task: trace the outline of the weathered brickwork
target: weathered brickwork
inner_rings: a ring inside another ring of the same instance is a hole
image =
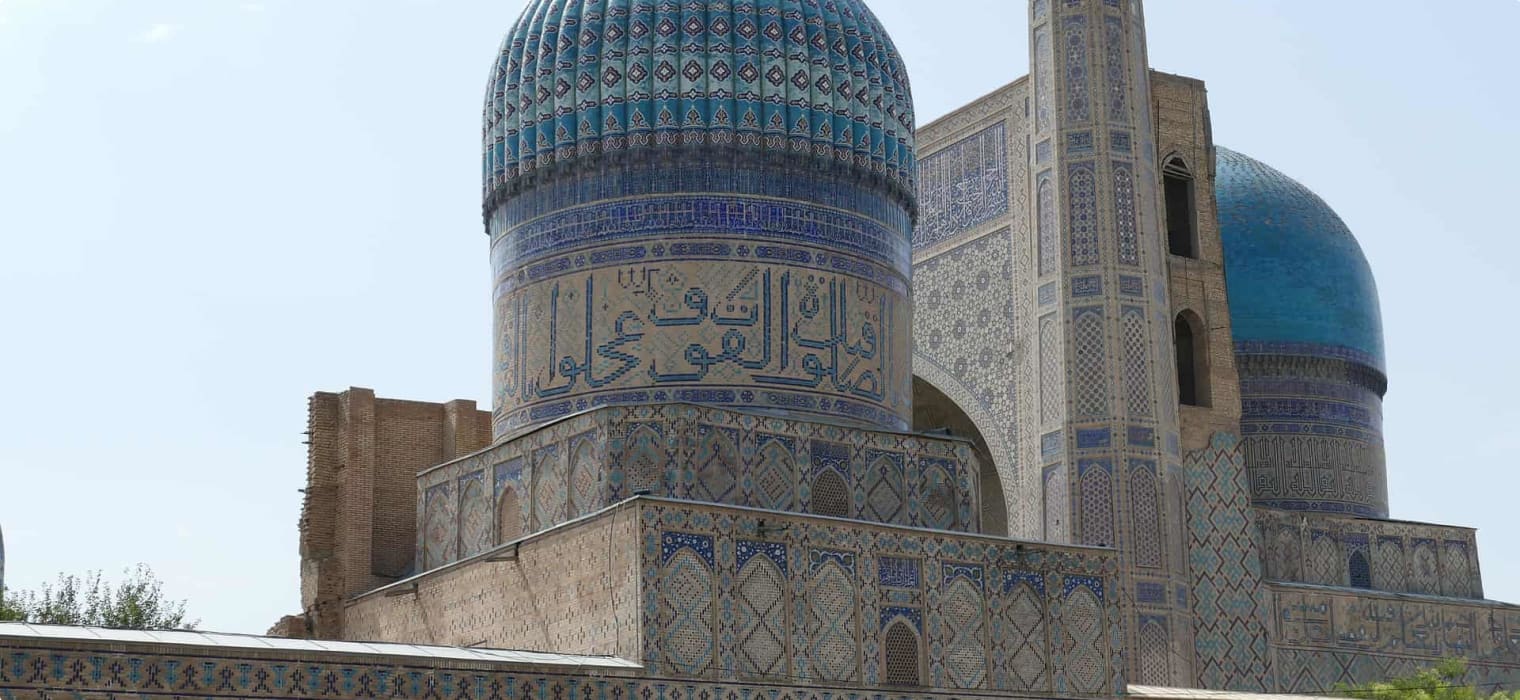
[[[472,401],[458,401],[442,404],[376,398],[372,390],[354,388],[340,394],[318,393],[309,399],[307,480],[300,524],[302,602],[309,618],[306,623],[318,634],[335,635],[342,625],[340,600],[390,582],[410,573],[417,529],[416,472],[428,467],[487,446],[490,432],[489,412],[477,411]]]
[[[406,642],[512,649],[542,649],[565,653],[639,658],[639,556],[635,546],[638,512],[625,508],[523,540],[519,545],[501,549],[359,597],[347,604],[343,639]]]

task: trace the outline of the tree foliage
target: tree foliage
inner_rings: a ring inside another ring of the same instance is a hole
[[[80,576],[60,574],[56,582],[44,585],[36,591],[5,591],[0,598],[0,621],[13,621],[43,624],[90,626],[124,629],[193,629],[198,621],[186,621],[186,601],[167,600],[163,594],[162,585],[148,566],[141,564],[124,572],[126,578],[115,584],[103,579],[101,571],[92,571]]]
[[[1335,694],[1361,700],[1520,700],[1520,691],[1509,693],[1497,689],[1488,694],[1478,687],[1466,682],[1467,660],[1460,658],[1450,658],[1411,676],[1353,686],[1338,684],[1335,689]]]

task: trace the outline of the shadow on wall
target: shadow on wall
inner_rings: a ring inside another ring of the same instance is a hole
[[[987,443],[967,413],[946,395],[927,381],[915,375],[913,382],[913,410],[912,425],[913,431],[923,433],[942,432],[954,437],[972,441],[979,468],[981,503],[981,532],[992,535],[1007,536],[1008,532],[1004,492]]]

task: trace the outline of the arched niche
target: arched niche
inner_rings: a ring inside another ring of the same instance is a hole
[[[913,379],[913,431],[925,433],[943,431],[952,436],[970,440],[979,465],[979,479],[981,506],[981,530],[985,534],[1008,536],[1007,513],[1004,489],[987,441],[970,416],[963,408],[933,384],[916,374]]]

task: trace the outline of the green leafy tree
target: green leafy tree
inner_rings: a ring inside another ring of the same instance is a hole
[[[125,629],[194,629],[198,621],[186,621],[186,602],[166,599],[162,591],[162,583],[145,564],[126,571],[124,580],[114,584],[104,580],[100,571],[88,572],[82,576],[60,574],[56,582],[44,585],[36,591],[5,591],[0,602],[0,621],[15,621],[42,624],[92,626]]]
[[[1364,700],[1520,700],[1520,691],[1509,693],[1498,690],[1488,693],[1464,680],[1468,664],[1466,659],[1452,658],[1440,662],[1411,676],[1353,686],[1338,683],[1333,692],[1337,695]]]

